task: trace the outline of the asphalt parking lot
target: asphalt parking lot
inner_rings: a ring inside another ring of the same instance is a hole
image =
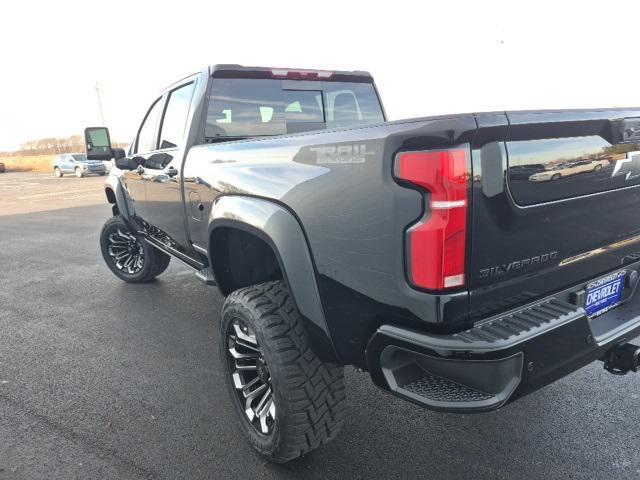
[[[111,211],[100,195],[103,178],[53,180],[48,174],[0,174],[0,479],[106,479],[295,478],[316,479],[339,478],[507,479],[522,478],[640,478],[640,390],[640,376],[615,377],[606,373],[598,362],[497,412],[473,415],[431,413],[376,390],[365,373],[347,369],[349,415],[342,433],[332,443],[288,465],[271,465],[252,452],[239,431],[223,383],[216,342],[218,317],[223,299],[216,290],[201,283],[178,261],[153,283],[129,286],[112,275],[101,260],[97,234]]]
[[[0,216],[20,214],[90,205],[104,204],[104,191],[102,187],[106,177],[98,176],[89,176],[85,178],[77,178],[73,175],[66,174],[61,178],[57,178],[51,173],[20,172],[0,174]]]

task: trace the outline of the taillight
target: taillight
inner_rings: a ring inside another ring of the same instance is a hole
[[[469,173],[467,165],[468,149],[461,148],[434,151],[404,152],[397,155],[394,167],[396,177],[430,193],[425,196],[428,202],[425,217],[407,230],[407,262],[409,279],[415,287],[433,290],[440,290],[463,286],[465,282],[465,255],[466,247]]]

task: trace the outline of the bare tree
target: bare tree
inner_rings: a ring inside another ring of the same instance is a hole
[[[0,152],[0,156],[8,157],[15,156],[25,156],[46,155],[68,153],[79,153],[85,151],[84,138],[82,135],[73,135],[68,137],[50,137],[27,141],[21,144],[19,149],[15,151]],[[125,148],[128,144],[121,142],[113,142],[112,147]]]

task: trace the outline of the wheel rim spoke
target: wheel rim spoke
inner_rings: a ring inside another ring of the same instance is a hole
[[[235,346],[234,346],[230,348],[229,349],[229,353],[236,359],[257,359],[259,356],[259,352],[257,351],[252,352],[248,353],[242,353],[237,350]]]
[[[271,390],[269,387],[259,401],[255,409],[257,415],[260,416],[266,415],[271,397]]]
[[[240,371],[256,371],[257,369],[257,365],[253,364],[255,365],[247,364],[249,365],[240,365],[236,363],[235,366],[236,369]]]
[[[242,347],[253,351],[259,353],[260,351],[257,345],[246,342],[238,338],[235,338],[235,340],[236,344]]]
[[[247,343],[256,347],[257,347],[257,341],[255,337],[255,335],[252,335],[243,331],[239,324],[234,324],[234,329],[236,333],[237,338]]]
[[[255,414],[258,416],[262,433],[268,433],[269,430],[267,422],[267,419],[272,401],[271,391],[269,388],[260,401],[258,405],[255,410]]]
[[[258,377],[256,377],[248,382],[244,382],[239,372],[234,372],[233,376],[236,389],[243,390],[243,394],[244,393],[249,390],[253,386],[260,381]]]
[[[252,329],[238,320],[233,320],[227,335],[227,357],[237,397],[248,421],[259,433],[266,435],[271,433],[275,424],[276,414],[276,409],[271,381],[271,376],[256,337]]]
[[[141,271],[144,266],[144,251],[141,243],[135,236],[119,227],[118,229],[107,236],[107,251],[109,255],[113,260],[113,263],[116,269],[126,274],[132,275]]]

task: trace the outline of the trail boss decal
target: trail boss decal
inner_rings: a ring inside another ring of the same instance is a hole
[[[311,147],[309,150],[316,153],[316,164],[359,164],[367,162],[365,157],[375,155],[375,151],[367,151],[366,144],[357,144],[355,145],[346,145],[315,147]]]

